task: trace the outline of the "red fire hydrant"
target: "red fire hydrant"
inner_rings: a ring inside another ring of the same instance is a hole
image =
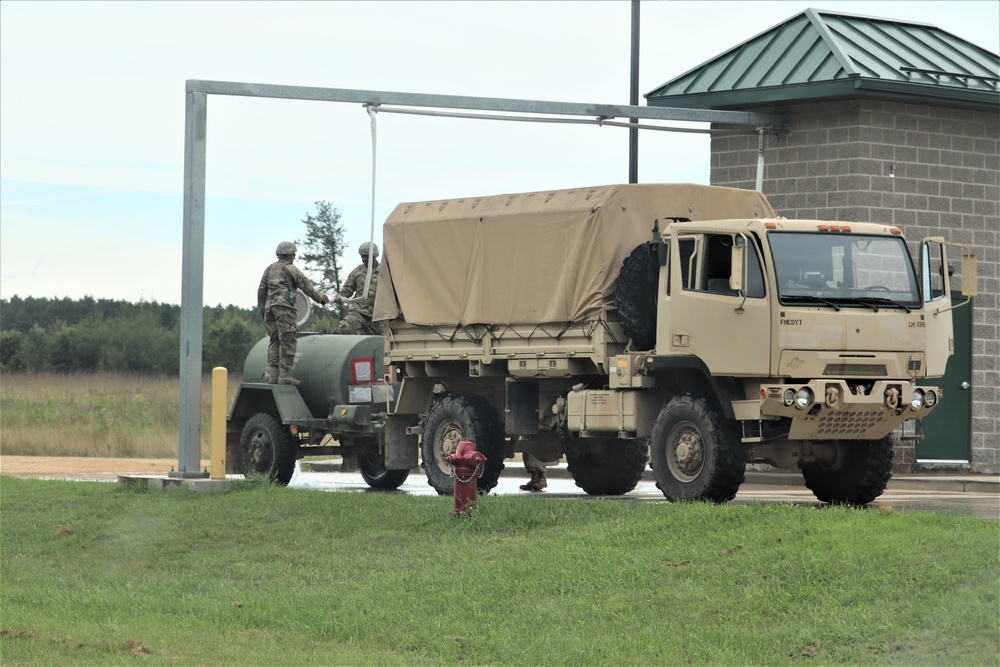
[[[487,459],[485,455],[475,449],[475,444],[467,440],[461,440],[458,445],[456,452],[445,457],[446,462],[454,466],[454,515],[461,515],[470,510],[475,506],[477,494],[477,479],[482,476],[484,465]]]

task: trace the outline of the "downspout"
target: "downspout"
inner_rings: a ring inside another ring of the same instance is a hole
[[[757,128],[759,134],[758,147],[758,154],[756,180],[755,189],[761,193],[763,186],[764,164],[764,128],[762,127]]]

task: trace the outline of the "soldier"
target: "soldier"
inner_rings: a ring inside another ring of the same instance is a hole
[[[309,279],[293,263],[297,250],[292,242],[280,242],[276,249],[277,260],[265,269],[258,288],[258,310],[270,339],[267,356],[267,382],[273,384],[286,384],[297,385],[301,382],[289,375],[294,362],[296,348],[297,321],[295,303],[295,291],[300,289],[317,303],[328,304],[330,297],[317,291]]]
[[[379,254],[378,246],[365,241],[358,249],[363,264],[352,270],[339,291],[333,298],[334,302],[339,302],[345,299],[360,296],[364,289],[368,264],[372,266],[370,283],[367,296],[351,304],[349,311],[339,324],[335,332],[337,334],[370,335],[382,335],[382,327],[380,323],[373,322],[372,317],[380,264],[376,259]]]

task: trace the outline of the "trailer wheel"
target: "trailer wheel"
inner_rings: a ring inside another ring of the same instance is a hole
[[[358,456],[359,470],[363,478],[370,488],[385,490],[396,490],[407,480],[410,470],[389,470],[385,468],[384,454],[380,452],[375,452],[370,454],[363,454]]]
[[[482,475],[477,481],[477,488],[480,493],[487,493],[497,485],[500,473],[504,469],[503,454],[503,434],[496,411],[483,398],[470,394],[454,394],[444,396],[436,400],[431,408],[424,426],[421,446],[424,469],[430,485],[441,495],[452,495],[454,491],[454,479],[451,475],[452,468],[445,460],[445,456],[455,452],[460,441],[468,438],[487,458]]]
[[[836,441],[838,452],[837,460],[841,463],[835,467],[819,462],[807,463],[800,466],[805,484],[814,494],[817,499],[825,503],[855,506],[860,507],[871,503],[884,492],[892,474],[896,438],[893,433],[878,441]]]
[[[263,476],[275,483],[283,486],[288,484],[294,472],[296,457],[296,443],[287,427],[283,425],[277,417],[271,413],[259,412],[250,417],[243,428],[240,439],[240,450],[242,458],[242,468],[246,477],[250,478]]]
[[[719,410],[705,397],[687,394],[672,398],[662,409],[654,422],[650,444],[653,471],[659,487],[667,499],[684,501],[705,500],[720,503],[733,499],[745,478],[745,469],[749,452],[740,442],[735,426],[720,415]]]
[[[648,242],[636,247],[624,261],[616,282],[616,305],[623,330],[632,339],[635,349],[648,350],[655,347],[656,337],[657,288],[659,275],[659,267],[653,246]]]
[[[634,489],[644,473],[648,459],[648,444],[646,440],[632,439],[596,439],[583,445],[578,445],[567,450],[568,469],[578,487],[593,496],[611,496],[622,495]]]

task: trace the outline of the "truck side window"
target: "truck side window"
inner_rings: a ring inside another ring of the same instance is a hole
[[[747,260],[748,264],[747,269],[747,284],[745,288],[749,298],[764,298],[765,292],[762,269],[759,255],[757,249],[757,243],[751,242],[748,248]]]
[[[732,248],[735,238],[729,234],[708,234],[701,238],[701,243],[696,243],[693,237],[687,238],[681,237],[679,244],[684,289],[735,296],[737,294],[728,286],[732,270]],[[753,298],[763,298],[765,294],[762,268],[756,243],[751,242],[747,250],[746,285],[747,296]]]
[[[924,282],[924,301],[932,301],[942,298],[945,294],[945,286],[947,279],[946,264],[943,255],[943,247],[938,243],[927,243],[924,245],[923,258],[924,265],[922,271]]]
[[[718,294],[735,294],[729,287],[729,280],[731,273],[731,268],[733,237],[729,235],[707,235],[705,244],[706,252],[704,271],[705,277],[700,290]]]

